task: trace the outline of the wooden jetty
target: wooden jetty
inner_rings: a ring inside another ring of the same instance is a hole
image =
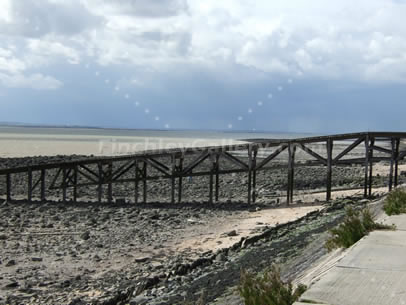
[[[220,181],[219,177],[224,174],[247,173],[247,203],[256,202],[257,171],[274,170],[273,161],[282,156],[286,157],[287,186],[286,193],[287,203],[293,202],[295,159],[297,151],[301,150],[312,158],[300,166],[322,166],[326,167],[325,178],[326,200],[331,200],[332,184],[332,173],[335,166],[355,164],[362,164],[365,170],[364,185],[364,197],[371,196],[373,163],[386,161],[390,164],[388,185],[390,189],[398,184],[398,164],[406,155],[406,151],[401,150],[402,140],[406,139],[406,132],[363,132],[292,139],[268,139],[252,140],[245,144],[147,151],[124,156],[87,158],[82,160],[0,169],[0,177],[5,175],[5,196],[8,201],[12,201],[13,177],[17,175],[26,175],[26,200],[33,201],[33,190],[39,191],[41,201],[45,201],[49,190],[61,189],[62,201],[71,200],[75,202],[78,200],[77,191],[79,187],[97,186],[96,197],[101,203],[104,190],[107,186],[107,202],[113,202],[113,186],[122,183],[134,183],[134,202],[147,202],[147,183],[152,180],[163,179],[170,181],[170,202],[182,202],[183,179],[196,176],[209,176],[209,185],[208,201],[211,203],[219,200]],[[362,157],[347,158],[356,147],[364,152]],[[335,150],[335,143],[345,143],[345,148],[339,151]],[[323,146],[324,151],[312,149],[313,145]],[[226,161],[234,166],[221,166]],[[165,163],[159,158],[166,158],[171,161]],[[198,168],[204,162],[210,166]],[[73,195],[67,199],[67,189]]]

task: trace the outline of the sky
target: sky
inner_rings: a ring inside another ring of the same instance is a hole
[[[406,131],[406,1],[402,0],[287,0],[283,1],[255,0],[25,0],[0,0],[0,122],[17,122],[39,124],[93,126],[122,128],[242,130],[329,133],[377,130]]]

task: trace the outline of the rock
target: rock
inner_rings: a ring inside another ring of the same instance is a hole
[[[143,296],[137,296],[131,300],[129,304],[132,305],[143,305],[148,303],[149,299]]]
[[[32,256],[31,261],[36,262],[41,262],[44,260],[42,258],[38,257],[33,257]]]
[[[96,256],[95,254],[93,258],[96,262],[100,262],[102,260],[96,253]]]
[[[15,281],[13,281],[9,283],[4,286],[5,289],[11,289],[19,287],[19,283]]]
[[[5,266],[8,267],[15,266],[16,265],[16,261],[14,260],[10,260],[10,262],[9,260]]]
[[[126,204],[126,202],[125,198],[117,198],[115,201],[116,204]]]
[[[238,236],[238,232],[237,234],[236,230],[232,230],[232,231],[226,233],[225,235],[231,237]]]
[[[152,258],[145,256],[147,257],[143,257],[135,258],[135,262],[139,263],[143,263],[146,262]]]
[[[0,234],[0,240],[7,240],[8,236],[7,238],[7,235],[4,234]]]
[[[90,232],[88,231],[85,232],[80,235],[80,238],[84,240],[88,240],[90,237]]]
[[[225,253],[221,253],[217,254],[217,255],[215,259],[216,262],[223,262],[227,260],[225,255],[223,254]]]

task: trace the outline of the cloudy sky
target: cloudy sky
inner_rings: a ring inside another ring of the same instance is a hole
[[[315,132],[319,133],[373,130],[406,130],[406,0],[294,0],[280,1],[258,0],[58,0],[0,0],[0,121],[13,122],[133,128],[170,128]]]

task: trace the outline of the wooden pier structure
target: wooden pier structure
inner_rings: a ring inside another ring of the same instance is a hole
[[[4,195],[8,201],[12,201],[13,179],[15,175],[24,175],[26,182],[26,201],[33,201],[33,191],[39,192],[39,200],[45,201],[49,190],[61,190],[61,199],[65,201],[70,200],[74,202],[78,200],[78,188],[92,186],[96,187],[95,199],[101,202],[103,198],[103,192],[107,191],[107,202],[113,202],[113,186],[122,183],[133,183],[134,195],[133,203],[147,202],[148,196],[147,185],[150,180],[167,179],[170,183],[169,199],[172,203],[182,202],[183,179],[198,176],[207,176],[209,181],[208,203],[219,201],[220,175],[236,173],[247,173],[247,203],[255,202],[257,197],[257,171],[272,170],[277,166],[286,168],[287,180],[286,196],[288,204],[293,202],[294,180],[297,163],[295,159],[298,150],[302,151],[310,158],[301,166],[325,166],[325,180],[326,200],[330,201],[332,190],[332,173],[335,166],[356,164],[364,166],[364,197],[371,196],[374,163],[384,161],[389,163],[389,190],[398,185],[399,163],[406,155],[406,150],[401,150],[401,143],[406,137],[406,132],[364,132],[357,133],[290,139],[271,139],[251,140],[245,144],[147,151],[124,156],[106,157],[91,157],[80,160],[0,169],[0,177],[5,177]],[[351,157],[351,152],[356,148],[363,151],[362,157]],[[284,159],[286,165],[274,164],[277,158]],[[341,143],[340,150],[334,149],[336,143]],[[204,162],[209,165],[202,168],[198,167]],[[224,166],[225,161],[233,166]],[[67,198],[67,189],[72,196]],[[162,158],[169,161],[163,163]]]

